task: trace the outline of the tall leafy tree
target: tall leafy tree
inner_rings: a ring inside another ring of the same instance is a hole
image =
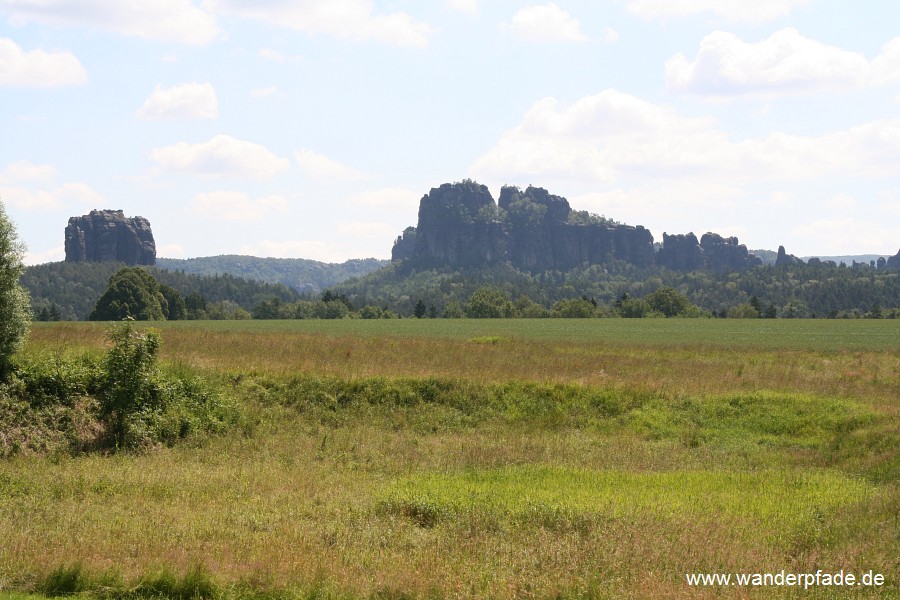
[[[485,286],[478,289],[470,298],[465,307],[465,313],[468,318],[501,318],[514,316],[515,312],[515,307],[509,300],[507,294],[501,290],[494,288]]]
[[[118,321],[129,317],[138,320],[164,320],[169,307],[156,279],[140,267],[125,267],[111,277],[107,289],[98,301],[88,318],[93,321]]]
[[[9,370],[11,357],[22,345],[26,338],[31,318],[30,300],[27,293],[18,281],[24,270],[23,258],[25,249],[23,244],[19,241],[14,224],[7,216],[4,205],[0,201],[0,376],[7,374]]]

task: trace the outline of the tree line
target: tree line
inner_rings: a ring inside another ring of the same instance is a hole
[[[605,303],[584,295],[560,299],[548,306],[541,305],[524,293],[514,297],[499,287],[488,285],[479,286],[463,303],[452,299],[440,306],[419,297],[408,312],[396,311],[389,307],[370,304],[358,305],[346,293],[326,290],[317,298],[307,297],[288,302],[276,295],[262,300],[248,311],[233,303],[210,303],[200,294],[193,293],[184,297],[172,287],[157,280],[148,270],[138,267],[125,267],[111,277],[107,288],[89,315],[89,320],[116,321],[129,318],[139,320],[230,319],[334,319],[351,318],[374,319],[409,318],[691,318],[796,318],[809,316],[792,304],[780,308],[771,303],[766,304],[754,295],[748,301],[718,312],[707,310],[693,303],[687,295],[672,287],[662,286],[640,297],[624,292],[612,302]],[[862,316],[873,318],[900,318],[900,310],[876,307]]]

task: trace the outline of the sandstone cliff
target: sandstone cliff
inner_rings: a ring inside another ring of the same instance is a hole
[[[803,260],[793,255],[787,254],[784,246],[779,246],[778,253],[775,264],[776,266],[793,265],[799,265],[806,264]]]
[[[694,234],[664,236],[664,244],[658,255],[654,251],[652,234],[642,226],[628,226],[581,211],[573,211],[565,197],[550,194],[546,189],[530,186],[524,190],[513,186],[503,186],[496,205],[486,186],[469,181],[435,187],[420,201],[418,227],[406,229],[396,240],[392,253],[393,260],[410,259],[424,265],[474,266],[506,262],[520,269],[531,271],[562,270],[619,260],[644,268],[658,264],[680,271],[708,269],[718,272],[740,271],[762,263],[734,238],[726,238],[709,232],[699,241]]]
[[[896,255],[887,259],[885,265],[886,268],[892,270],[896,270],[900,271],[900,250]]]
[[[156,257],[156,248],[149,221],[143,217],[126,218],[121,210],[92,210],[87,216],[71,217],[65,230],[65,243],[66,261],[74,262],[87,261],[117,261],[132,265],[154,265]]]
[[[410,258],[422,264],[447,264],[457,266],[474,266],[507,262],[518,268],[536,272],[551,269],[568,270],[579,266],[617,259],[643,266],[654,265],[653,238],[648,230],[586,217],[587,213],[574,215],[582,220],[573,219],[573,212],[566,198],[553,195],[543,188],[529,187],[525,190],[509,186],[502,188],[499,203],[495,203],[487,187],[471,181],[434,187],[421,201],[417,228],[409,228],[396,240],[392,253],[394,260]]]

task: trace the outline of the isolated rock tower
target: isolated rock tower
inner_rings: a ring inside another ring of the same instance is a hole
[[[87,216],[71,217],[65,230],[65,243],[66,261],[72,262],[93,261],[117,261],[132,265],[154,265],[156,258],[156,248],[149,221],[141,216],[126,218],[122,210],[92,210]]]

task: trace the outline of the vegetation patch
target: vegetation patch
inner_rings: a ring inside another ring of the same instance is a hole
[[[839,473],[820,470],[798,472],[787,470],[768,470],[753,472],[683,471],[665,472],[632,472],[617,470],[593,470],[543,465],[524,465],[488,470],[472,470],[459,473],[429,473],[398,480],[387,487],[378,506],[383,513],[401,516],[427,528],[442,524],[478,523],[502,527],[522,526],[590,530],[610,520],[636,521],[641,519],[691,521],[698,525],[708,519],[726,519],[745,537],[762,532],[775,539],[785,535],[797,534],[816,525],[815,520],[830,519],[838,511],[863,501],[874,491],[871,484]]]
[[[156,360],[161,338],[154,332],[139,332],[126,322],[109,330],[112,346],[102,358],[89,353],[74,357],[41,352],[18,356],[12,374],[0,388],[0,457],[25,452],[76,452],[101,449],[137,449],[157,444],[172,444],[193,434],[219,432],[237,421],[237,405],[200,377],[182,369],[159,367]]]

